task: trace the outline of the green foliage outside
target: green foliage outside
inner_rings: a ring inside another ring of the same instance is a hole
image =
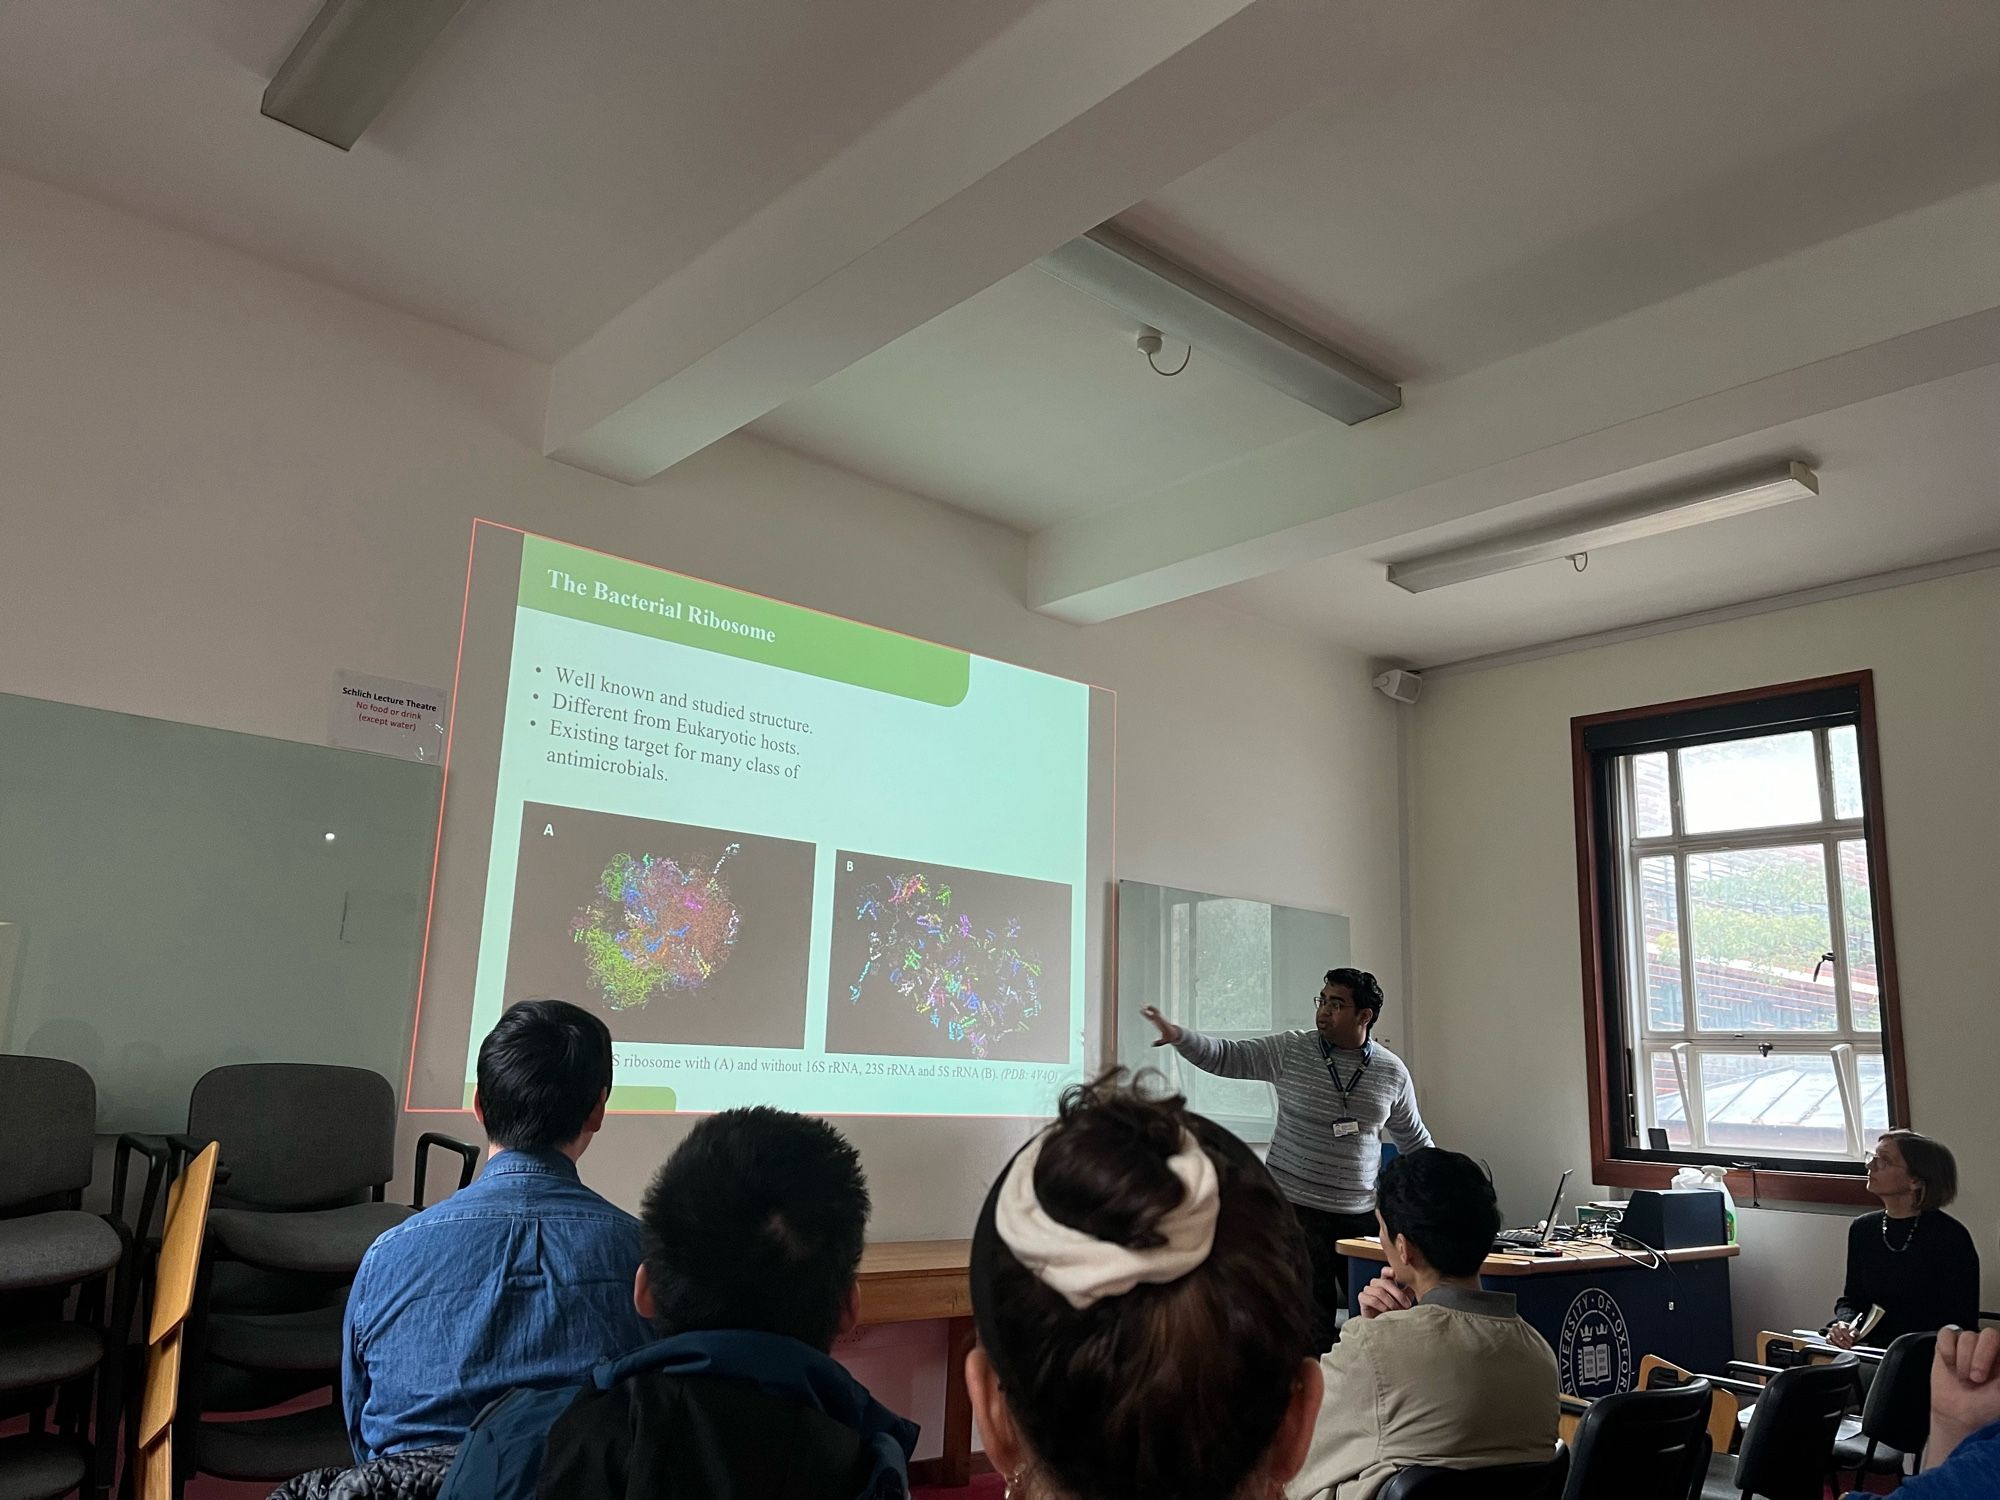
[[[1271,908],[1261,903],[1217,898],[1201,902],[1194,911],[1195,1024],[1200,1030],[1212,1032],[1266,1032],[1273,1026],[1271,927]]]

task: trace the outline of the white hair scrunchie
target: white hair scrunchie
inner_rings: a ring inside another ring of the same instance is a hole
[[[1042,1132],[1016,1155],[995,1204],[995,1229],[1014,1256],[1040,1280],[1061,1294],[1074,1309],[1082,1310],[1104,1298],[1121,1295],[1141,1284],[1161,1284],[1176,1280],[1204,1262],[1211,1252],[1219,1210],[1219,1182],[1213,1162],[1191,1134],[1183,1130],[1179,1149],[1166,1163],[1187,1190],[1181,1203],[1162,1217],[1157,1226],[1166,1242],[1150,1249],[1134,1249],[1097,1238],[1052,1219],[1042,1205],[1034,1188],[1035,1167],[1049,1132]]]

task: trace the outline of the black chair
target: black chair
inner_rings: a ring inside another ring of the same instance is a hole
[[[1882,1354],[1864,1400],[1858,1421],[1844,1421],[1834,1447],[1834,1464],[1837,1471],[1864,1474],[1902,1475],[1914,1459],[1920,1459],[1929,1435],[1931,1369],[1934,1361],[1937,1335],[1933,1332],[1904,1334],[1892,1342]]]
[[[1599,1497],[1616,1497],[1620,1500],[1686,1500],[1705,1477],[1712,1445],[1707,1429],[1714,1389],[1705,1378],[1678,1387],[1613,1394],[1592,1402],[1582,1416],[1571,1443],[1572,1459],[1564,1500],[1595,1500]]]
[[[129,1238],[113,1220],[81,1211],[82,1193],[91,1180],[96,1107],[94,1082],[84,1069],[66,1060],[26,1056],[0,1056],[0,1417],[27,1416],[27,1433],[0,1440],[0,1495],[9,1500],[48,1500],[73,1493],[105,1494],[111,1481],[121,1390],[113,1330],[130,1326]]]
[[[1755,1406],[1738,1455],[1712,1454],[1701,1494],[1704,1500],[1734,1500],[1755,1495],[1760,1500],[1822,1500],[1832,1471],[1834,1439],[1858,1388],[1855,1358],[1846,1354],[1831,1362],[1779,1370],[1761,1388],[1753,1386]]]
[[[1412,1466],[1400,1470],[1377,1492],[1377,1500],[1561,1500],[1572,1463],[1569,1449],[1559,1443],[1554,1456],[1544,1463],[1457,1469],[1437,1466]]]
[[[208,1222],[207,1251],[184,1356],[194,1375],[177,1419],[176,1466],[182,1479],[198,1471],[237,1481],[279,1481],[312,1468],[348,1466],[353,1460],[337,1399],[342,1321],[348,1286],[374,1238],[422,1208],[429,1150],[440,1146],[460,1156],[459,1187],[469,1184],[481,1156],[478,1147],[429,1132],[417,1140],[412,1204],[386,1203],[385,1188],[394,1171],[397,1112],[393,1088],[382,1076],[362,1069],[313,1064],[263,1063],[219,1067],[200,1078],[191,1096],[187,1134],[172,1140],[179,1157],[216,1140],[224,1172]],[[255,1412],[323,1390],[329,1403],[275,1416],[206,1421],[203,1414]]]

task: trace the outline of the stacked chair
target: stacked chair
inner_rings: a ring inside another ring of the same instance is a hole
[[[0,1269],[0,1417],[28,1416],[28,1433],[0,1440],[0,1500],[49,1500],[73,1494],[104,1496],[111,1483],[120,1410],[122,1331],[130,1324],[131,1240],[116,1221],[81,1211],[82,1193],[91,1181],[96,1108],[94,1082],[83,1068],[59,1059],[0,1055]]]
[[[348,1287],[373,1239],[423,1207],[428,1151],[441,1146],[460,1157],[459,1187],[470,1182],[481,1155],[476,1147],[432,1132],[419,1137],[411,1205],[386,1203],[385,1187],[394,1174],[397,1110],[393,1088],[379,1075],[362,1069],[312,1064],[260,1063],[219,1067],[200,1078],[191,1095],[187,1134],[166,1141],[171,1173],[213,1141],[220,1158],[200,1275],[195,1283],[178,1354],[187,1392],[174,1418],[173,1467],[177,1481],[201,1472],[232,1480],[277,1482],[313,1468],[348,1466],[353,1460],[338,1399],[342,1320]],[[324,1394],[322,1403],[275,1415],[247,1415]],[[128,1137],[123,1149],[157,1152],[159,1143]]]

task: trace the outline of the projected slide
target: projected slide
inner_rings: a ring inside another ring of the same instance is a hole
[[[720,1046],[802,1047],[815,853],[811,844],[531,802],[523,813],[504,995],[508,1000],[551,995],[600,1009],[617,1041],[668,1041]]]
[[[1092,950],[1109,876],[1110,696],[1081,684],[483,522],[476,530],[446,777],[445,807],[409,1087],[412,1108],[459,1108],[470,1098],[478,1042],[507,1004],[550,995],[597,1010],[614,1036],[614,1110],[698,1112],[757,1102],[823,1113],[1041,1115],[1098,1057]]]
[[[1063,885],[841,850],[837,855],[827,1047],[834,1052],[1061,1062],[1065,1060],[1071,1023],[1069,971],[1071,891]]]

